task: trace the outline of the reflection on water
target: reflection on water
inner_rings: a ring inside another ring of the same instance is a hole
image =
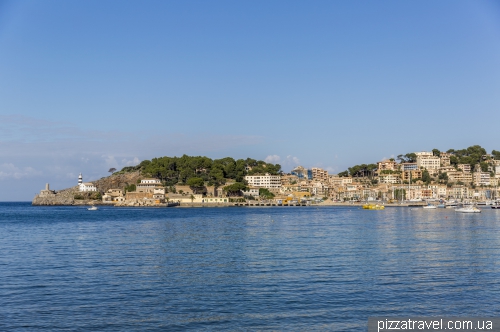
[[[459,214],[447,209],[431,210],[404,208],[389,208],[379,211],[335,207],[305,208],[129,209],[101,208],[97,214],[73,207],[40,208],[22,204],[0,204],[0,330],[101,330],[105,331],[180,330],[329,330],[342,331],[365,330],[368,316],[396,316],[498,316],[499,308],[500,211],[485,210],[480,214]]]

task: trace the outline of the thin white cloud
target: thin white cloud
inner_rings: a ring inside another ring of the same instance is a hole
[[[134,158],[130,160],[124,159],[121,160],[121,165],[126,166],[135,166],[139,164],[140,162],[139,158],[135,157]]]
[[[18,167],[11,163],[5,163],[0,165],[0,180],[9,179],[20,179],[32,177],[42,175],[42,172],[36,170],[32,167]]]
[[[290,163],[295,165],[299,165],[300,163],[300,162],[299,158],[298,158],[294,156],[288,155],[286,159],[288,163]]]
[[[280,156],[276,155],[268,155],[265,159],[264,161],[267,163],[279,164],[277,163],[279,163],[281,159]]]

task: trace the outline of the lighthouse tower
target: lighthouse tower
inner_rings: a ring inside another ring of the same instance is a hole
[[[82,174],[80,172],[78,179],[78,186],[81,186],[83,182]]]

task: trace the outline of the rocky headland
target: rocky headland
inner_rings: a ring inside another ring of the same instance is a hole
[[[32,205],[97,205],[110,204],[102,202],[101,196],[110,189],[122,189],[131,184],[136,184],[141,177],[141,171],[135,171],[133,172],[122,173],[118,172],[108,177],[105,177],[95,181],[90,181],[98,188],[98,192],[80,192],[78,186],[55,191],[49,190],[42,190],[41,193],[36,195],[32,202]]]

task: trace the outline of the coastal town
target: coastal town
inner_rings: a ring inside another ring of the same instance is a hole
[[[81,173],[77,184],[70,192],[71,197],[60,204],[86,204],[90,201],[94,204],[106,204],[118,206],[187,206],[256,205],[306,205],[324,203],[382,202],[386,204],[402,202],[457,201],[472,201],[484,204],[490,204],[498,199],[497,187],[500,177],[500,156],[486,153],[479,156],[477,164],[459,163],[454,151],[442,152],[436,150],[410,153],[406,155],[379,161],[374,164],[358,165],[338,174],[331,174],[326,170],[317,167],[307,168],[300,166],[296,167],[289,173],[277,172],[270,164],[250,162],[244,165],[243,181],[235,179],[224,179],[224,183],[218,185],[194,176],[172,186],[147,172],[136,169],[132,180],[114,187],[104,181],[84,182]],[[45,189],[38,194],[33,202],[34,205],[57,204],[58,192],[51,190],[48,183]],[[123,171],[113,173],[109,178],[119,176]],[[198,174],[208,171],[199,168]],[[266,168],[273,169],[272,173],[266,172]],[[258,172],[252,172],[255,166]]]

